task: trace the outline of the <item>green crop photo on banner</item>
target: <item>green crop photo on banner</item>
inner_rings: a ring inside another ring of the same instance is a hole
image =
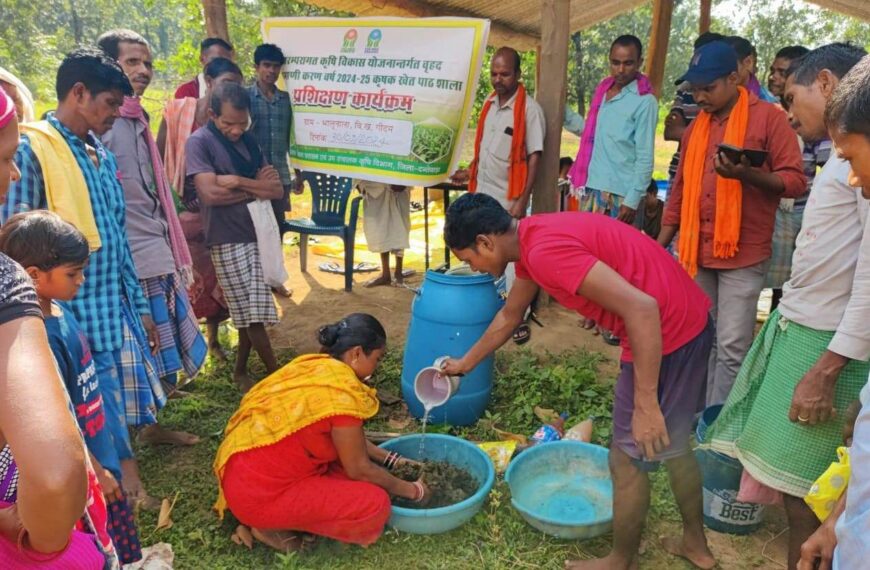
[[[489,29],[489,20],[465,18],[271,18],[263,21],[263,39],[280,47],[286,56],[282,76],[294,110],[290,154],[294,168],[400,185],[433,185],[444,181],[455,170],[470,115]]]

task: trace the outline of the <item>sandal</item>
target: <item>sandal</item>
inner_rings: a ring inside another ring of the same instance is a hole
[[[522,345],[526,343],[530,340],[531,334],[531,330],[529,325],[526,321],[517,327],[514,331],[512,337],[513,340],[516,345]]]
[[[619,346],[621,342],[621,339],[607,331],[602,331],[602,338],[608,345],[615,346]]]

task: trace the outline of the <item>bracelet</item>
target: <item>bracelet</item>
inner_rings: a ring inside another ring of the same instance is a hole
[[[396,453],[391,451],[387,453],[387,454],[382,461],[382,465],[389,470],[389,466],[392,460],[393,454]]]
[[[394,469],[399,460],[402,458],[397,452],[389,452],[382,462],[383,466],[387,469],[390,470]]]
[[[412,500],[413,502],[418,503],[424,498],[425,494],[425,489],[422,484],[418,481],[411,482],[415,488],[415,496]]]

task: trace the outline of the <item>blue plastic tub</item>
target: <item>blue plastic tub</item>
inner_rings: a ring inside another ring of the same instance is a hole
[[[462,502],[445,507],[429,509],[415,509],[393,506],[389,525],[401,531],[414,534],[440,534],[457,528],[472,518],[481,508],[495,481],[495,469],[488,455],[471,442],[452,436],[439,434],[429,434],[425,436],[425,448],[424,457],[420,457],[420,445],[421,435],[415,434],[400,437],[383,443],[380,447],[396,452],[405,457],[415,460],[427,459],[435,461],[445,461],[467,470],[480,484],[477,492]]]
[[[414,298],[403,359],[402,384],[403,397],[413,417],[422,418],[425,409],[414,393],[414,381],[419,371],[432,365],[436,359],[442,356],[461,357],[482,335],[503,303],[497,292],[492,277],[485,274],[444,274],[428,271],[421,289]],[[471,425],[481,417],[489,402],[491,392],[494,361],[491,356],[485,359],[464,378],[458,391],[447,403],[432,410],[429,417],[430,422],[457,425]]]
[[[504,477],[510,487],[512,505],[531,526],[547,534],[563,539],[586,539],[599,536],[611,531],[612,517],[613,488],[608,465],[609,451],[604,447],[577,441],[559,441],[538,445],[519,454],[511,463]]]
[[[743,468],[738,460],[707,449],[697,449],[695,452],[703,478],[703,513],[705,525],[712,530],[737,535],[746,535],[754,532],[763,524],[764,505],[740,502],[735,499],[739,491]],[[696,438],[699,444],[705,443],[707,427],[714,422],[722,408],[722,404],[706,408],[700,417],[696,430]]]

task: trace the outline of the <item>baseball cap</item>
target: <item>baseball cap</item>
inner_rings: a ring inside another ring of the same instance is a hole
[[[701,46],[694,52],[688,70],[674,84],[679,85],[686,82],[693,85],[706,85],[737,70],[737,55],[733,47],[724,41],[715,41]]]

